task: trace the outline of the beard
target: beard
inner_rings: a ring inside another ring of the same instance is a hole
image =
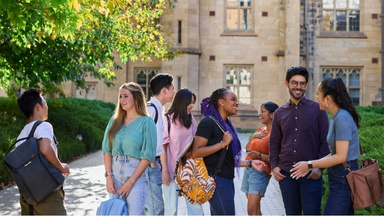
[[[289,89],[289,94],[296,100],[300,100],[304,95],[306,91],[306,89]],[[300,92],[297,92],[298,91]]]

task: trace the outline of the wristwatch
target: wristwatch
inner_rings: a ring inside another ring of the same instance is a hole
[[[308,169],[311,170],[313,168],[312,161],[308,161]]]
[[[106,172],[105,173],[105,177],[108,177],[108,175],[112,175],[112,173]]]

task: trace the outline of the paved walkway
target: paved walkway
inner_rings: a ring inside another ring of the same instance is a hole
[[[107,199],[107,193],[105,189],[105,183],[103,159],[102,152],[98,151],[88,155],[69,164],[71,171],[71,175],[66,179],[65,186],[66,197],[65,201],[69,216],[70,215],[76,216],[83,215],[95,215],[97,207],[99,206],[100,202]],[[272,177],[267,190],[266,195],[261,201],[261,210],[264,215],[284,215],[285,213],[281,196],[278,184]],[[18,190],[16,186],[14,186],[0,191],[0,215],[20,215],[19,196]],[[236,176],[234,180],[235,184],[235,195],[236,215],[247,215],[247,200],[244,193],[240,190],[242,175],[242,168],[240,177]],[[185,198],[179,197],[179,215],[187,215],[185,202]],[[243,146],[245,146],[250,135],[251,134],[240,134],[239,137]],[[208,202],[203,207],[206,215],[210,215]]]

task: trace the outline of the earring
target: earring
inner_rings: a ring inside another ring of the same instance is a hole
[[[223,106],[223,103],[220,105]]]
[[[329,108],[331,106],[327,103],[326,102],[326,107]]]

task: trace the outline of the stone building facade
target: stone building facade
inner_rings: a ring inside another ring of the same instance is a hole
[[[72,83],[66,83],[66,93],[73,96],[104,100],[116,103],[118,89],[121,84],[130,81],[138,82],[144,88],[149,98],[148,84],[150,77],[159,72],[171,73],[174,77],[176,89],[189,88],[196,94],[198,102],[218,88],[225,87],[232,89],[238,95],[240,103],[238,115],[231,117],[234,124],[240,128],[255,129],[260,126],[257,112],[261,103],[271,100],[282,106],[290,98],[284,84],[286,71],[288,67],[300,65],[307,67],[310,72],[310,78],[307,89],[307,96],[315,100],[317,84],[325,77],[340,76],[344,80],[355,103],[362,106],[372,105],[381,100],[380,88],[381,82],[381,60],[380,47],[381,43],[380,10],[382,6],[380,0],[271,0],[267,1],[251,0],[173,0],[173,5],[164,13],[161,22],[175,50],[180,51],[180,55],[171,61],[155,60],[151,62],[130,61],[120,64],[123,68],[121,72],[117,72],[117,79],[113,88],[107,88],[101,81],[89,78],[88,83],[91,87],[88,93],[79,94]],[[193,110],[198,121],[200,108],[197,102]]]

